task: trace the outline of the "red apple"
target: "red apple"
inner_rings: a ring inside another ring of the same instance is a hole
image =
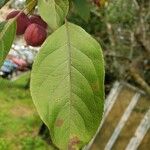
[[[32,15],[30,18],[30,22],[33,23],[39,24],[41,26],[46,29],[47,27],[47,23],[38,15]]]
[[[17,30],[16,34],[19,35],[25,34],[24,33],[26,29],[30,23],[30,21],[27,15],[24,13],[20,11],[13,11],[8,14],[6,19],[8,20],[17,16],[17,20],[16,18],[17,24]]]
[[[41,26],[37,24],[33,23],[34,24],[30,24],[27,28],[24,35],[24,38],[27,44],[33,46],[38,46],[42,45],[42,44],[45,40],[47,36],[47,33],[45,29]]]

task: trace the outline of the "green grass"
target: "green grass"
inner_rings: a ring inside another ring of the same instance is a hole
[[[29,89],[25,89],[25,87],[29,79],[29,73],[28,73],[19,78],[17,81],[10,81],[0,78],[0,150],[47,150],[51,148],[38,136],[38,131],[41,124],[42,123],[38,115],[34,106],[31,98]]]

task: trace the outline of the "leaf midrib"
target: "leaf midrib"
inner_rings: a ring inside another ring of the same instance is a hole
[[[70,122],[71,118],[71,114],[72,100],[72,94],[71,90],[72,92],[71,79],[71,73],[72,75],[71,68],[71,59],[72,55],[71,50],[71,44],[69,30],[69,24],[66,20],[65,24],[66,28],[67,44],[68,42],[67,46],[68,44],[68,59],[69,57],[68,62],[68,67],[69,73],[68,71],[69,75],[69,88],[70,94],[69,98],[70,96],[69,101],[69,105],[70,103],[69,108],[69,133],[68,142],[70,138],[71,124],[71,120]]]
[[[72,68],[71,70],[72,66],[74,69],[74,66],[72,64],[72,54],[71,50],[72,52],[72,47],[75,47],[71,45],[73,44],[72,43],[70,39],[69,23],[66,21],[65,24],[66,28],[67,42],[65,42],[69,44],[67,44],[68,48],[68,65],[69,69],[68,67],[69,72],[68,70],[69,78],[69,87],[70,85],[69,90],[70,95],[69,98],[69,118],[68,116],[69,120],[69,124],[68,122],[69,128],[68,126],[69,131],[68,142],[69,142],[70,137],[71,139],[71,126],[72,128],[71,123],[72,117],[71,119],[72,108],[73,110],[72,106],[73,102],[72,99],[73,101],[72,96],[72,78],[71,80],[72,74]],[[88,58],[88,59],[92,60],[91,59],[86,55]],[[95,69],[94,65],[92,61],[92,63],[94,68]],[[97,71],[95,70],[96,74],[97,76]],[[91,89],[93,93],[93,89],[91,87]],[[94,100],[94,102],[96,108],[96,104]],[[84,52],[83,54],[85,55]],[[84,78],[83,74],[82,75]],[[86,80],[88,81],[87,78]],[[93,94],[94,96],[94,93]]]

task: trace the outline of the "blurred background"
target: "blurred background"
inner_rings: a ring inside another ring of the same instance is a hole
[[[143,110],[147,111],[150,107],[149,99],[150,91],[150,1],[146,0],[109,0],[102,6],[93,0],[87,0],[87,4],[84,9],[77,5],[77,0],[72,0],[76,2],[72,5],[68,19],[84,28],[89,33],[100,43],[104,54],[106,74],[105,81],[105,85],[106,99],[114,87],[113,85],[116,81],[120,83],[122,81],[135,87],[143,91],[146,96],[145,105],[141,105],[136,115]],[[29,89],[30,73],[34,59],[39,50],[40,47],[32,47],[26,45],[22,37],[17,37],[0,71],[0,138],[0,150],[46,150],[51,149],[49,142],[49,140],[45,139],[45,131],[40,137],[39,134],[41,131],[42,122],[39,117],[32,102]],[[0,10],[0,21],[4,20],[9,12],[14,9],[23,9],[25,0],[13,0]],[[146,147],[140,149],[146,150],[150,150],[150,143],[146,145]],[[148,137],[146,140],[150,140],[150,133],[148,129]],[[117,150],[122,150],[123,149],[113,148]],[[97,150],[96,148],[92,150]]]

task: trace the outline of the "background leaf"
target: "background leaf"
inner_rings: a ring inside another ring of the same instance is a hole
[[[69,7],[69,3],[68,0],[46,0],[48,1],[44,0],[39,0],[38,2],[38,6],[39,12],[41,16],[53,30],[57,29],[58,27],[62,25],[68,12]]]
[[[0,8],[1,8],[10,0],[0,0]]]
[[[4,27],[7,22],[5,21],[1,22],[0,23],[0,31],[1,33]]]
[[[89,5],[87,1],[88,0],[73,0],[73,2],[77,11],[77,12],[81,18],[85,20],[86,21],[88,21],[90,17],[90,10]]]
[[[41,49],[39,54],[33,66],[31,81],[31,91],[33,100],[40,115],[42,119],[49,128],[53,142],[57,146],[62,150],[73,149],[79,149],[85,145],[92,138],[96,131],[100,123],[103,111],[104,89],[104,65],[101,47],[99,45],[94,39],[81,28],[78,26],[70,23],[66,23],[51,35],[47,40]]]
[[[32,12],[32,11],[35,7],[37,4],[37,0],[26,0],[26,5],[28,12]]]
[[[0,26],[1,26],[0,29],[0,67],[3,63],[3,62],[5,59],[10,49],[13,42],[14,38],[16,34],[16,22],[13,18],[13,20],[10,20],[6,23],[3,22]],[[2,27],[3,25],[3,29]]]
[[[100,6],[104,6],[105,4],[108,0],[99,0]]]

